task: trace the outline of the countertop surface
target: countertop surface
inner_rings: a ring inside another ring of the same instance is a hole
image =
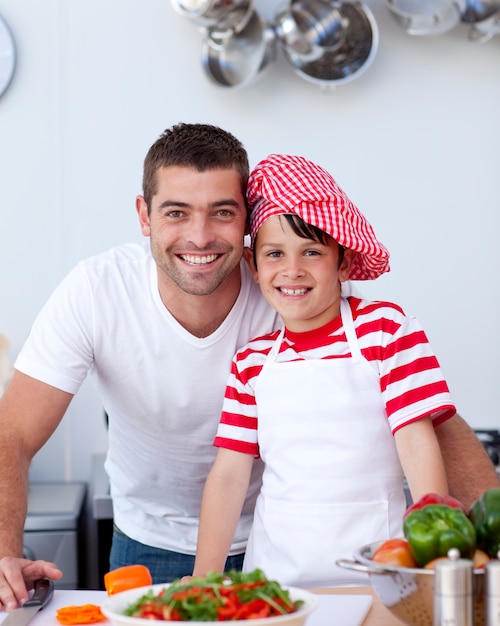
[[[306,626],[402,626],[402,622],[394,617],[383,605],[370,587],[354,587],[352,588],[318,589],[313,591],[321,596],[319,608],[310,616]],[[56,618],[56,609],[70,605],[81,605],[89,603],[98,605],[102,605],[106,600],[106,592],[93,590],[63,590],[55,589],[53,597],[49,604],[34,617],[30,624],[32,626],[61,626]],[[7,615],[4,611],[0,616],[0,625]],[[108,622],[100,622],[104,626]]]

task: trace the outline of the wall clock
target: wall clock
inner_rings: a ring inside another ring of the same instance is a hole
[[[10,29],[6,21],[5,21],[0,14],[0,97],[2,96],[9,86],[14,75],[16,62],[16,48],[14,38]]]

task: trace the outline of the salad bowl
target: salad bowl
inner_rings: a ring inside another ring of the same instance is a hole
[[[108,597],[101,607],[102,612],[109,619],[113,626],[151,626],[152,618],[127,616],[124,611],[150,591],[156,595],[168,587],[169,583],[165,583],[131,589]],[[282,615],[250,619],[231,620],[232,624],[236,623],[248,626],[303,626],[307,618],[317,607],[319,603],[317,596],[310,592],[299,588],[283,586],[282,588],[288,590],[292,601],[302,600],[303,602],[296,611]],[[221,626],[221,621],[182,621],[168,620],[167,623],[173,626],[179,626],[189,624],[193,625],[197,624],[205,626]]]

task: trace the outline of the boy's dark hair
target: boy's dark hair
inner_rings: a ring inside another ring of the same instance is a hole
[[[213,169],[229,169],[234,168],[239,172],[243,196],[246,198],[246,189],[249,173],[249,165],[247,152],[241,142],[230,133],[216,126],[205,124],[196,124],[180,123],[166,130],[162,134],[150,148],[144,160],[143,185],[143,194],[149,212],[151,205],[151,201],[157,190],[156,173],[160,167],[176,166],[191,167],[200,172]]]

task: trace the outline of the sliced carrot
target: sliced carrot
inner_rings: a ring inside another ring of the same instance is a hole
[[[108,596],[127,590],[152,584],[152,577],[148,568],[144,565],[136,564],[122,567],[112,570],[104,575],[104,583]]]
[[[101,611],[99,606],[91,604],[79,605],[81,606],[70,605],[56,610],[56,615],[57,619],[62,625],[90,624],[106,620],[106,616]]]

